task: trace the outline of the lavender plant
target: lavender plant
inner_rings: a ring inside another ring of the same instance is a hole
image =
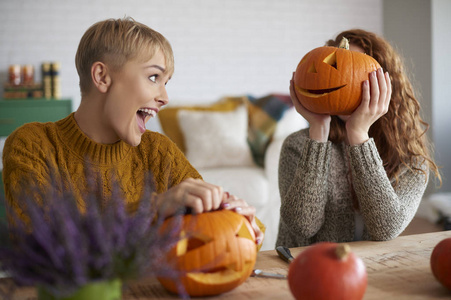
[[[178,217],[171,228],[164,232],[160,229],[163,219],[157,217],[155,206],[149,201],[154,185],[148,185],[135,212],[129,212],[116,184],[110,198],[105,202],[101,196],[101,183],[90,180],[81,210],[69,189],[53,188],[36,202],[36,189],[17,198],[26,218],[17,215],[11,208],[8,212],[14,225],[8,228],[5,222],[0,222],[0,266],[18,285],[39,285],[57,297],[63,297],[71,294],[85,284],[95,281],[118,279],[127,280],[142,276],[178,277],[175,270],[166,261],[166,254],[178,241],[182,218]],[[150,177],[146,182],[151,182]]]

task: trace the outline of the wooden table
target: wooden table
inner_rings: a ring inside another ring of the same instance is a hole
[[[451,292],[444,288],[436,281],[431,272],[429,263],[432,250],[439,241],[451,237],[451,231],[438,232],[399,237],[391,241],[383,242],[357,242],[349,243],[352,249],[364,262],[367,268],[368,276],[368,286],[364,298],[366,300],[375,299],[380,300],[399,299],[451,299]],[[204,299],[293,299],[286,280],[251,277],[245,283],[231,291],[216,297],[202,298]],[[131,284],[124,294],[122,299],[177,299],[177,297],[167,293],[161,285],[154,279],[147,279]],[[280,274],[286,274],[288,270],[288,265],[278,257],[275,250],[259,252],[256,267],[257,268]],[[13,299],[22,300],[28,300],[37,299],[33,288],[17,290]],[[303,251],[305,247],[290,249],[294,257]]]

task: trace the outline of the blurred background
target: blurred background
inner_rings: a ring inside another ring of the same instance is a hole
[[[35,81],[42,81],[41,67],[44,62],[59,62],[60,98],[72,99],[72,110],[76,110],[80,101],[77,72],[75,68],[74,59],[79,40],[88,27],[99,20],[130,16],[160,32],[171,42],[175,56],[175,74],[167,86],[170,99],[178,103],[210,103],[224,96],[250,94],[258,96],[274,93],[288,93],[289,80],[299,61],[306,52],[323,44],[341,31],[352,28],[362,28],[384,36],[402,53],[423,108],[423,117],[431,125],[429,136],[435,142],[437,162],[443,167],[444,184],[440,192],[451,192],[451,140],[447,131],[451,128],[450,106],[447,102],[451,94],[451,86],[448,82],[448,72],[451,68],[449,53],[451,37],[451,0],[280,0],[276,1],[262,0],[189,0],[132,0],[128,1],[114,0],[0,0],[0,94],[8,77],[8,67],[14,64],[35,66]],[[435,192],[433,184],[428,193]]]

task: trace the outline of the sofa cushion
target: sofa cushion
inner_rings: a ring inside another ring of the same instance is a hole
[[[158,118],[162,129],[165,135],[169,137],[172,141],[176,143],[179,148],[185,153],[186,150],[184,138],[177,116],[180,110],[201,111],[221,112],[225,112],[234,110],[241,105],[247,101],[247,97],[225,97],[212,104],[204,105],[196,105],[186,106],[180,105],[170,106],[163,109],[158,113]]]
[[[186,156],[193,166],[197,168],[211,168],[229,166],[252,166],[254,165],[250,149],[247,143],[248,113],[245,105],[241,105],[237,109],[227,112],[214,112],[198,111],[180,110],[178,114],[178,118],[184,138],[186,151]]]
[[[264,159],[266,150],[277,128],[279,120],[281,120],[286,110],[293,106],[289,95],[276,94],[272,94],[261,98],[257,98],[249,97],[249,118],[248,141],[255,161],[259,166],[264,166]]]

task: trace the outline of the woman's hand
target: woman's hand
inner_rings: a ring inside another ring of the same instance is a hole
[[[246,217],[250,223],[254,230],[256,238],[256,244],[259,245],[263,242],[264,234],[256,223],[255,216],[256,211],[255,207],[248,205],[247,202],[233,195],[230,195],[226,192],[224,196],[224,199],[221,207],[225,209],[234,211]]]
[[[328,139],[330,129],[330,125],[331,119],[330,115],[321,114],[317,114],[312,112],[308,110],[301,104],[296,95],[295,90],[293,77],[290,81],[290,94],[292,102],[297,112],[306,119],[309,124],[309,137],[314,140],[321,142],[326,142]],[[294,72],[293,75],[294,78]]]
[[[382,69],[380,67],[378,70],[370,73],[370,79],[362,83],[362,101],[358,108],[354,111],[346,122],[346,130],[349,144],[352,145],[362,144],[369,139],[369,130],[372,124],[385,114],[388,112],[392,90],[390,78],[388,72],[384,74]]]
[[[189,207],[193,213],[201,213],[221,209],[225,209],[232,210],[246,217],[253,227],[256,237],[256,243],[260,245],[263,240],[264,235],[255,221],[255,214],[256,210],[254,206],[249,206],[245,201],[234,196],[230,196],[228,192],[224,192],[222,187],[207,183],[200,179],[188,178],[176,186],[171,188],[165,192],[154,196],[158,209],[159,216],[168,217],[174,215],[179,209]]]
[[[190,208],[193,213],[199,213],[219,209],[224,197],[224,192],[222,187],[207,183],[200,179],[188,178],[177,185],[169,189],[165,192],[154,196],[158,208],[159,216],[168,217],[176,213],[180,209],[184,207]]]

